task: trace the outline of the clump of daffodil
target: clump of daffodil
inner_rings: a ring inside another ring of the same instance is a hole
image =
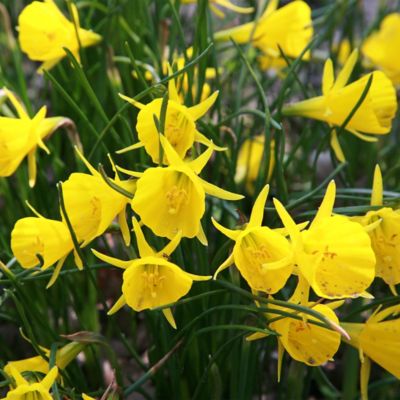
[[[374,32],[368,37],[365,40],[361,48],[362,52],[369,62],[379,69],[381,69],[396,86],[400,83],[400,59],[398,49],[400,45],[400,13],[393,13],[386,16],[382,21],[379,30]]]
[[[38,372],[46,375],[50,370],[48,361],[39,355],[22,360],[14,361],[9,361],[4,368],[4,372],[10,376],[12,375],[12,370],[16,371],[22,374],[25,372]],[[85,347],[85,343],[71,342],[57,350],[55,360],[55,365],[61,370],[67,367]],[[48,357],[50,357],[50,349],[42,348],[44,354]]]
[[[242,7],[237,5],[233,3],[229,0],[210,0],[210,8],[218,17],[222,18],[226,17],[223,11],[218,8],[219,7],[225,8],[232,11],[239,13],[244,14],[250,13],[254,11],[254,7]],[[197,0],[182,0],[181,3],[184,4],[190,4],[197,3]]]
[[[26,400],[30,399],[45,400],[52,400],[53,398],[50,393],[50,390],[57,377],[58,373],[58,367],[53,367],[41,381],[35,381],[31,382],[24,378],[22,374],[15,369],[11,367],[10,370],[10,376],[13,380],[13,383],[5,398],[1,400]]]
[[[87,245],[91,241],[102,234],[110,225],[116,216],[118,216],[118,221],[126,244],[129,245],[130,239],[129,229],[126,220],[126,206],[130,202],[130,198],[125,196],[109,186],[107,183],[85,158],[81,152],[76,148],[77,153],[87,167],[91,174],[79,173],[73,173],[63,185],[63,189],[65,208],[79,243],[83,242],[82,247]],[[136,180],[129,180],[121,181],[114,167],[115,173],[115,178],[110,180],[116,185],[133,195],[136,188]]]
[[[34,1],[24,8],[20,15],[18,20],[19,26],[19,40],[22,51],[26,53],[31,60],[42,62],[38,72],[50,69],[62,59],[66,56],[65,47],[70,51],[78,61],[80,48],[91,46],[96,44],[101,40],[101,36],[93,32],[80,28],[78,12],[75,4],[71,3],[71,10],[73,18],[72,22],[67,19],[57,7],[53,0],[44,0],[44,2],[38,1]]]
[[[148,168],[137,181],[135,195],[131,203],[132,208],[140,217],[143,224],[150,228],[157,236],[172,239],[180,230],[183,237],[192,238],[196,237],[204,244],[208,243],[200,222],[205,210],[205,197],[206,193],[225,200],[236,200],[243,199],[242,195],[231,193],[203,180],[198,176],[212,155],[213,149],[210,147],[196,159],[187,162],[183,161],[166,138],[160,134],[159,139],[168,161],[168,167],[160,167]],[[137,173],[120,168],[121,171],[138,177]]]
[[[372,79],[369,89],[364,99],[345,126],[346,130],[361,139],[370,142],[378,141],[376,137],[365,135],[381,135],[390,133],[392,124],[397,108],[397,102],[395,90],[392,83],[382,71],[375,71],[362,77],[354,82],[347,84],[358,58],[358,51],[356,48],[352,53],[335,80],[332,60],[328,59],[325,63],[322,82],[322,95],[296,103],[283,106],[283,114],[289,116],[296,115],[324,121],[337,128],[344,124],[352,111],[356,107],[365,91],[370,79]],[[331,145],[339,161],[343,162],[345,158],[338,139],[337,132],[333,128],[331,136]]]
[[[249,222],[241,229],[233,230],[223,227],[212,218],[213,225],[226,236],[235,241],[233,252],[223,264],[217,270],[214,277],[220,272],[231,265],[235,264],[243,277],[254,291],[259,291],[270,294],[278,292],[285,284],[292,272],[294,265],[289,261],[293,259],[291,246],[286,238],[281,234],[267,227],[262,225],[265,204],[268,196],[269,187],[267,184],[258,196],[253,207]]]
[[[292,358],[309,366],[318,366],[332,360],[340,345],[340,334],[339,321],[333,309],[341,305],[342,302],[334,302],[326,305],[313,303],[308,301],[308,283],[301,277],[298,285],[293,295],[287,302],[294,304],[300,304],[308,307],[312,310],[321,314],[329,325],[335,328],[335,330],[320,326],[311,322],[322,322],[316,316],[303,313],[295,313],[299,319],[287,317],[279,318],[279,314],[274,314],[272,310],[267,316],[268,319],[275,319],[268,326],[278,333],[278,382],[280,379],[281,369],[284,352],[286,350]],[[247,340],[253,340],[260,339],[268,335],[261,333],[256,333],[247,337]],[[289,312],[287,308],[270,304],[267,306],[273,310]]]
[[[247,192],[254,193],[254,185],[263,165],[262,161],[265,147],[265,135],[258,135],[256,136],[245,140],[240,148],[237,161],[235,178],[235,182],[239,183],[244,181]],[[270,181],[275,165],[275,157],[274,152],[275,146],[275,142],[272,140],[270,144],[270,158],[268,172],[266,177],[267,181]]]
[[[45,218],[34,210],[36,217],[23,218],[17,221],[11,234],[11,248],[14,255],[22,267],[26,269],[33,268],[40,265],[41,269],[45,270],[57,263],[52,276],[47,287],[49,287],[55,282],[66,259],[70,252],[74,250],[75,263],[79,270],[83,268],[82,262],[74,247],[73,241],[69,230],[65,222]]]
[[[368,296],[365,292],[372,282],[375,276],[375,265],[376,261],[369,236],[361,225],[343,216],[332,214],[336,191],[335,182],[331,181],[318,211],[310,226],[302,232],[280,202],[274,199],[276,209],[291,238],[294,256],[293,261],[297,267],[297,273],[305,278],[318,296],[329,299]]]
[[[214,35],[215,39],[221,41],[226,41],[232,39],[241,44],[251,42],[253,46],[259,49],[263,53],[260,59],[261,67],[265,69],[271,67],[281,67],[287,65],[281,55],[280,48],[286,56],[294,58],[298,57],[310,42],[313,34],[313,29],[311,17],[311,10],[305,1],[293,1],[286,5],[278,9],[279,0],[270,0],[266,9],[259,19],[256,21],[218,32]],[[310,56],[310,52],[308,51],[304,54],[303,59],[307,60]]]
[[[187,152],[192,146],[194,142],[202,143],[215,149],[224,150],[214,145],[214,144],[196,129],[196,121],[204,115],[213,105],[218,95],[217,91],[197,105],[191,107],[187,107],[182,103],[176,87],[175,80],[170,78],[168,85],[168,97],[166,109],[164,128],[164,135],[181,158],[184,158]],[[119,96],[140,110],[137,119],[136,129],[138,134],[139,142],[119,151],[119,153],[143,147],[155,163],[165,162],[165,159],[160,160],[161,149],[159,139],[159,128],[156,124],[154,118],[160,116],[163,102],[163,98],[158,98],[145,105],[131,98],[120,94]]]
[[[37,171],[36,162],[36,151],[38,146],[49,154],[49,149],[42,141],[68,120],[63,117],[56,117],[46,118],[47,106],[43,106],[33,118],[30,118],[22,103],[18,101],[15,95],[7,89],[3,89],[6,95],[17,112],[18,118],[0,117],[0,176],[6,177],[12,175],[26,156],[28,160],[29,184],[32,188],[35,184]]]
[[[382,206],[380,209],[367,212],[365,216],[352,218],[364,226],[377,225],[374,229],[369,230],[372,247],[375,253],[376,259],[376,276],[381,277],[390,287],[394,295],[397,295],[395,285],[400,284],[400,210],[394,210],[389,207],[383,207],[383,186],[381,171],[378,164],[375,169],[373,185],[370,206]]]
[[[343,328],[349,333],[351,339],[345,341],[359,350],[361,364],[360,381],[362,400],[368,400],[368,384],[371,364],[371,360],[378,364],[397,378],[400,379],[400,320],[399,316],[400,310],[400,305],[394,305],[383,310],[377,309],[365,323],[342,323]]]
[[[126,304],[136,311],[140,311],[164,306],[175,302],[185,295],[190,291],[193,281],[201,281],[210,279],[212,276],[198,276],[184,271],[176,265],[168,261],[167,257],[176,249],[181,239],[181,232],[178,232],[166,246],[159,252],[154,251],[147,242],[140,226],[136,219],[132,220],[138,247],[140,258],[132,260],[125,261],[110,257],[100,253],[95,250],[92,250],[96,257],[110,264],[125,270],[123,274],[122,295],[108,313],[110,315],[116,312]],[[164,315],[173,328],[177,328],[170,307],[163,309]]]

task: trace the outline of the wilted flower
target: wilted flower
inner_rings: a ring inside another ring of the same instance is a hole
[[[66,119],[62,117],[45,118],[47,109],[44,105],[33,118],[29,117],[22,103],[19,102],[13,93],[6,89],[3,89],[18,114],[18,118],[0,117],[0,176],[9,176],[13,174],[25,157],[28,157],[29,184],[32,188],[36,181],[36,150],[38,146],[49,153],[49,150],[43,141],[47,137],[53,133],[58,127],[65,123]]]
[[[233,3],[229,0],[210,0],[210,9],[219,17],[224,19],[225,15],[217,6],[219,6],[235,12],[244,14],[253,12],[255,8],[251,7],[242,7],[237,5]],[[188,4],[197,3],[197,0],[182,0],[181,3],[184,4]]]
[[[80,28],[78,12],[75,4],[71,3],[71,8],[73,16],[73,22],[70,22],[60,11],[53,0],[45,0],[44,2],[34,1],[25,7],[19,16],[19,39],[22,51],[26,53],[31,60],[43,62],[39,69],[39,72],[50,69],[62,59],[66,56],[65,48],[71,51],[75,58],[79,60],[79,51],[80,47],[88,47],[96,44],[101,40],[101,36],[93,32]]]
[[[175,302],[188,293],[191,288],[193,281],[209,280],[212,276],[200,276],[188,273],[166,259],[176,248],[179,244],[181,237],[180,231],[172,239],[161,251],[157,252],[153,250],[146,240],[138,222],[133,218],[133,224],[138,246],[140,258],[133,260],[125,261],[110,257],[93,250],[94,255],[105,262],[125,270],[123,274],[122,295],[108,313],[109,315],[115,313],[126,304],[136,311],[140,311],[163,306]],[[166,318],[173,328],[177,328],[170,308],[164,308],[163,312]]]
[[[79,242],[83,242],[82,247],[87,245],[91,241],[102,234],[110,225],[117,215],[119,223],[126,244],[128,245],[130,241],[130,235],[128,226],[126,222],[126,205],[130,202],[130,198],[126,197],[109,186],[101,176],[99,172],[95,170],[79,151],[75,149],[89,170],[91,174],[77,173],[73,173],[63,185],[63,192],[66,211]],[[130,193],[134,194],[136,187],[136,180],[129,180],[121,181],[115,169],[115,177],[112,181],[118,186]]]
[[[58,367],[53,367],[48,373],[41,381],[37,382],[30,382],[25,379],[20,372],[15,369],[11,367],[10,372],[15,384],[11,390],[9,390],[6,396],[3,400],[25,400],[30,399],[47,400],[51,400],[53,399],[50,393],[50,390],[57,377],[58,373]]]
[[[225,150],[216,146],[196,129],[196,121],[204,115],[213,105],[218,95],[218,91],[214,92],[210,97],[195,106],[187,107],[181,103],[181,99],[177,91],[174,79],[169,79],[168,92],[169,97],[167,101],[164,129],[164,135],[181,158],[184,158],[187,152],[192,146],[194,142],[198,142],[219,150]],[[153,117],[160,117],[163,98],[158,98],[145,105],[131,98],[120,94],[119,96],[141,110],[140,111],[137,118],[136,128],[138,133],[139,142],[124,149],[119,151],[119,153],[143,147],[150,156],[154,163],[161,163],[160,158],[161,151],[159,137],[159,131]]]
[[[396,85],[400,83],[400,61],[398,49],[400,45],[400,13],[393,13],[386,16],[382,21],[379,30],[374,32],[368,37],[365,40],[362,46],[361,51],[373,65],[382,70],[391,80]]]
[[[395,376],[400,380],[400,320],[399,316],[400,308],[399,304],[380,311],[379,309],[369,317],[366,323],[342,323],[343,328],[349,333],[351,339],[345,341],[359,350],[361,362],[360,384],[361,388],[362,399],[367,400],[368,396],[368,384],[370,369],[370,359]]]
[[[180,230],[183,237],[192,238],[196,236],[203,244],[207,243],[200,221],[205,211],[205,193],[227,200],[239,200],[244,196],[229,192],[201,179],[198,175],[211,157],[213,151],[210,147],[196,159],[185,163],[179,156],[165,136],[159,135],[160,141],[168,161],[169,167],[148,168],[137,181],[137,188],[131,204],[133,209],[140,217],[144,225],[148,226],[157,236],[165,237],[172,239]],[[128,174],[133,174],[129,170],[119,169]]]
[[[368,234],[361,225],[343,216],[332,214],[336,190],[334,181],[331,181],[318,211],[310,227],[301,232],[283,206],[278,200],[274,199],[276,209],[282,221],[289,233],[293,244],[294,262],[298,267],[298,273],[306,279],[318,296],[329,299],[354,297],[365,295],[364,291],[371,285],[375,275],[375,257]]]
[[[358,50],[354,50],[338,75],[335,82],[332,59],[328,59],[325,64],[322,83],[322,96],[316,97],[284,106],[282,111],[286,116],[297,115],[323,121],[335,126],[342,126],[359,101],[370,79],[373,79],[365,98],[346,125],[345,129],[359,138],[369,142],[377,141],[376,137],[365,135],[364,133],[379,135],[390,133],[392,124],[397,108],[396,94],[393,85],[383,72],[377,71],[368,74],[354,82],[347,84],[357,60],[358,56]],[[332,130],[331,145],[338,160],[343,162],[345,158],[338,139],[336,130]]]
[[[293,263],[290,262],[293,258],[291,246],[288,241],[284,236],[269,228],[262,225],[265,204],[268,196],[269,186],[267,185],[263,189],[258,196],[254,204],[249,221],[242,229],[233,230],[223,227],[212,218],[213,225],[226,236],[235,241],[235,245],[232,253],[229,257],[217,270],[214,277],[220,272],[231,265],[235,264],[246,281],[253,290],[273,294],[280,290],[285,284],[293,270]]]
[[[265,135],[258,135],[254,137],[246,139],[243,143],[239,151],[237,162],[235,178],[235,182],[239,183],[244,181],[246,189],[249,193],[254,193],[254,185],[256,180],[259,175],[261,169],[264,168],[262,162],[265,145]],[[273,139],[270,143],[270,158],[268,172],[265,177],[267,181],[270,181],[275,165],[275,154],[274,156],[275,143]]]
[[[313,32],[310,7],[303,1],[293,1],[279,9],[277,9],[280,0],[270,0],[266,9],[258,21],[251,22],[233,28],[218,32],[214,36],[216,40],[224,41],[232,39],[239,43],[247,43],[251,41],[253,45],[262,52],[261,63],[261,68],[276,67],[281,67],[287,65],[282,58],[280,48],[287,57],[297,58],[307,46],[312,38]],[[308,50],[302,58],[306,60],[309,59],[310,53]]]
[[[389,207],[383,207],[379,209],[367,212],[367,214],[361,217],[353,217],[354,220],[360,223],[364,226],[369,226],[373,225],[374,229],[369,229],[372,247],[375,253],[376,259],[376,276],[381,277],[389,286],[394,294],[397,295],[395,285],[400,284],[400,210],[394,210]],[[371,197],[371,206],[383,206],[383,187],[381,171],[378,164],[375,169],[373,185]]]

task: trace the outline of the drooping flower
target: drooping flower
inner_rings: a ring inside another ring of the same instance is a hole
[[[382,21],[379,30],[374,32],[368,37],[365,40],[361,48],[363,55],[376,67],[384,72],[395,85],[400,84],[400,68],[399,63],[400,61],[398,49],[400,45],[400,13],[393,13],[386,16]]]
[[[63,185],[63,190],[65,206],[67,213],[75,233],[79,242],[83,242],[82,247],[86,245],[95,238],[101,235],[110,225],[117,215],[119,223],[126,244],[128,245],[130,241],[130,235],[128,226],[126,222],[126,205],[130,202],[129,198],[110,187],[101,176],[99,172],[95,170],[77,148],[76,150],[78,154],[90,172],[92,174],[78,173],[73,173]],[[112,180],[115,184],[133,195],[136,188],[136,180],[129,180],[121,181],[117,173],[114,167],[116,177]]]
[[[17,221],[11,234],[11,248],[14,255],[23,268],[29,269],[40,265],[42,270],[46,269],[57,263],[52,276],[47,287],[49,287],[55,282],[64,263],[70,252],[74,250],[75,263],[79,270],[83,268],[81,259],[74,249],[74,246],[71,235],[67,226],[64,222],[45,218],[35,211],[37,217],[29,217],[23,218]]]
[[[202,276],[191,274],[182,270],[181,268],[166,259],[176,248],[181,240],[181,232],[178,232],[166,246],[159,252],[154,251],[147,242],[137,220],[133,219],[133,224],[137,242],[140,258],[127,261],[120,260],[100,253],[95,250],[92,250],[96,257],[110,264],[125,270],[123,274],[122,295],[108,312],[109,315],[115,313],[126,304],[136,311],[140,311],[155,308],[174,303],[190,291],[193,281],[201,281],[210,279],[212,276]],[[166,318],[173,328],[177,328],[170,308],[164,308],[163,312]]]
[[[332,214],[336,190],[334,181],[331,181],[327,189],[325,196],[315,217],[309,228],[301,231],[297,226],[282,204],[274,198],[274,204],[279,215],[290,235],[293,247],[294,261],[298,268],[298,274],[304,277],[318,296],[329,299],[354,297],[367,295],[364,291],[369,287],[375,277],[375,265],[376,261],[369,236],[361,225],[343,216]]]
[[[244,181],[246,189],[249,193],[254,193],[254,185],[262,167],[264,168],[262,162],[265,144],[265,135],[258,135],[256,136],[245,140],[242,145],[239,151],[237,162],[235,178],[235,182],[239,183]],[[272,140],[270,144],[270,158],[268,172],[266,176],[267,181],[270,181],[275,165],[275,157],[274,152],[275,146],[275,142]]]
[[[375,253],[376,259],[376,276],[381,277],[389,286],[392,292],[396,295],[395,285],[400,284],[400,210],[394,210],[389,207],[383,207],[377,210],[368,211],[365,216],[352,218],[364,226],[377,225],[369,231],[372,247]],[[378,164],[375,169],[373,185],[370,206],[383,206],[383,188],[382,175]]]
[[[1,400],[25,400],[29,399],[48,400],[52,400],[52,397],[50,393],[50,390],[57,377],[58,373],[58,367],[53,367],[48,373],[41,381],[37,382],[30,382],[23,377],[22,374],[15,369],[11,367],[10,372],[15,384],[8,392],[5,398]]]
[[[160,135],[160,141],[168,161],[169,167],[162,167],[148,168],[137,181],[136,192],[131,204],[132,208],[140,217],[143,224],[147,226],[158,236],[172,239],[180,230],[183,237],[192,238],[196,236],[203,244],[207,243],[200,221],[205,211],[205,193],[226,200],[239,200],[244,196],[229,192],[201,179],[198,175],[204,167],[211,156],[214,149],[210,147],[196,159],[188,162],[184,162],[165,137]],[[131,170],[119,169],[128,174],[132,174]]]
[[[368,383],[370,371],[370,359],[376,363],[400,380],[400,320],[399,316],[400,308],[399,304],[382,310],[376,310],[365,323],[342,323],[343,328],[349,333],[351,339],[345,341],[359,350],[361,364],[360,381],[362,400],[368,400]]]
[[[33,118],[29,117],[22,103],[19,102],[14,94],[5,88],[4,91],[17,113],[18,118],[0,117],[0,176],[6,177],[12,175],[16,170],[24,158],[28,157],[29,185],[33,187],[36,181],[36,150],[38,146],[49,154],[49,150],[43,141],[59,127],[65,123],[66,119],[62,117],[56,117],[46,118],[46,113],[47,109],[44,105]]]
[[[218,6],[219,6],[238,13],[245,14],[250,13],[254,11],[254,7],[242,7],[237,5],[233,3],[229,0],[210,0],[210,8],[218,17],[222,18],[226,17],[223,11],[218,8]],[[181,3],[184,4],[190,4],[197,3],[197,0],[182,0]]]
[[[267,184],[258,196],[252,210],[249,222],[242,229],[232,230],[224,227],[212,219],[214,226],[226,236],[235,241],[233,251],[226,261],[224,261],[215,273],[214,278],[220,272],[231,265],[235,264],[243,277],[254,291],[259,291],[270,294],[278,292],[285,284],[292,272],[294,265],[290,262],[293,258],[291,247],[286,237],[267,227],[262,225],[265,204],[268,196],[269,187]]]
[[[365,134],[381,135],[390,133],[392,124],[397,108],[396,94],[393,85],[383,72],[375,71],[362,77],[354,82],[347,84],[358,58],[358,51],[356,48],[352,53],[335,80],[332,60],[328,59],[325,63],[322,82],[322,95],[296,103],[283,106],[283,114],[289,116],[296,115],[327,122],[333,126],[339,127],[344,124],[352,111],[360,100],[370,80],[372,81],[366,96],[346,125],[345,129],[360,139],[370,142],[376,142],[377,138]],[[345,158],[338,139],[336,130],[333,130],[331,136],[331,145],[339,161],[343,162]]]
[[[207,146],[211,146],[216,150],[225,150],[215,145],[196,129],[196,121],[204,115],[213,105],[218,95],[217,91],[200,103],[191,107],[187,107],[181,103],[181,99],[177,91],[174,79],[170,79],[168,85],[168,96],[164,128],[164,135],[181,158],[184,158],[187,152],[192,146],[194,142],[202,143]],[[120,153],[143,147],[150,156],[154,163],[159,163],[160,159],[161,149],[159,139],[159,130],[155,122],[154,117],[160,117],[163,98],[158,98],[145,105],[131,98],[120,94],[119,96],[140,110],[137,119],[136,129],[138,133],[139,142],[119,151]],[[162,162],[166,162],[165,157]]]
[[[247,43],[251,41],[254,47],[258,48],[262,52],[261,63],[261,68],[276,67],[281,67],[287,65],[281,55],[280,48],[287,57],[297,58],[309,43],[313,35],[313,29],[311,17],[311,8],[303,1],[293,1],[286,5],[278,9],[279,0],[270,0],[266,9],[258,21],[248,23],[233,28],[218,32],[214,36],[216,40],[224,41],[232,39],[239,43]],[[310,52],[308,51],[304,54],[303,59],[307,60],[310,56]]]
[[[101,40],[101,36],[91,31],[80,28],[78,12],[75,4],[71,3],[71,8],[73,16],[73,22],[68,20],[57,7],[53,0],[44,0],[44,2],[34,1],[25,7],[19,16],[19,40],[22,51],[26,53],[31,60],[43,62],[38,71],[40,72],[50,69],[62,59],[66,56],[65,48],[71,51],[75,58],[79,61],[79,49],[97,44]]]

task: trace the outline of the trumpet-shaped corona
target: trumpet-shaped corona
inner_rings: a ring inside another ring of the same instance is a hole
[[[229,257],[216,271],[215,276],[224,269],[233,264],[235,264],[246,281],[254,291],[260,291],[265,293],[272,294],[282,289],[293,270],[293,263],[290,261],[293,259],[291,247],[288,241],[284,236],[269,228],[262,225],[264,209],[269,189],[267,184],[260,193],[254,205],[249,222],[243,229],[235,230],[231,230],[222,226],[212,218],[213,225],[224,234],[235,242],[232,254]]]
[[[136,311],[155,308],[176,302],[190,291],[193,281],[209,280],[211,276],[199,276],[188,273],[166,259],[176,248],[179,244],[181,237],[181,232],[178,232],[168,244],[160,252],[155,252],[146,241],[143,233],[138,222],[134,219],[133,224],[139,250],[140,258],[128,261],[124,261],[104,255],[94,250],[92,250],[96,257],[110,264],[118,267],[124,269],[122,289],[122,295],[109,312],[109,314],[113,314],[126,304]],[[172,327],[177,328],[170,308],[166,308],[162,311]]]
[[[96,44],[101,40],[101,36],[88,30],[82,29],[79,25],[79,18],[76,6],[72,2],[71,7],[73,18],[73,22],[68,20],[57,7],[53,0],[44,0],[44,2],[38,1],[34,1],[25,7],[19,16],[19,40],[22,51],[26,53],[31,60],[42,62],[38,72],[50,69],[66,56],[65,48],[71,51],[75,58],[79,60],[79,51],[80,47],[88,47]]]
[[[0,176],[9,176],[14,173],[24,158],[28,157],[29,184],[32,188],[35,184],[37,171],[36,166],[36,150],[38,146],[49,153],[49,151],[43,140],[53,133],[56,129],[64,123],[66,119],[62,117],[58,117],[46,118],[46,106],[42,107],[34,117],[30,118],[21,102],[19,102],[14,94],[5,88],[4,91],[17,112],[18,118],[0,117]]]
[[[394,86],[382,71],[375,71],[366,75],[354,82],[347,84],[358,58],[358,49],[352,52],[335,81],[332,60],[328,59],[325,64],[322,83],[322,95],[296,103],[284,106],[283,113],[288,116],[297,115],[323,121],[335,126],[342,126],[363,95],[369,81],[372,80],[366,96],[345,126],[346,130],[361,139],[370,142],[374,142],[378,139],[364,134],[384,135],[390,132],[392,124],[397,108],[396,92]],[[338,139],[336,130],[332,130],[331,145],[339,161],[343,162],[345,158]]]
[[[318,296],[329,299],[362,296],[375,277],[375,265],[376,261],[368,233],[357,223],[343,216],[332,214],[336,190],[334,181],[331,181],[321,205],[310,227],[300,232],[293,220],[279,201],[274,198],[274,204],[281,219],[291,236],[294,254],[294,261],[298,268],[298,273],[306,279]]]
[[[239,43],[247,43],[251,41],[253,45],[260,50],[263,54],[260,59],[262,68],[275,67],[281,67],[287,65],[281,55],[280,48],[286,56],[294,58],[298,57],[306,47],[310,41],[313,35],[313,29],[311,17],[311,10],[305,1],[293,1],[286,5],[278,9],[279,0],[270,0],[266,9],[258,21],[251,22],[234,28],[218,32],[214,36],[216,40],[224,41],[232,39]],[[308,50],[303,57],[306,61],[311,56]]]
[[[205,193],[227,200],[240,200],[243,196],[226,191],[201,179],[198,175],[212,155],[212,148],[210,147],[196,159],[186,163],[181,159],[170,143],[164,136],[160,136],[160,140],[167,158],[169,166],[165,167],[148,168],[138,180],[135,195],[131,203],[132,208],[140,217],[143,224],[147,226],[158,236],[165,237],[172,239],[178,231],[182,231],[182,236],[192,238],[197,236],[203,244],[207,243],[200,221],[205,211]],[[119,168],[128,175],[133,172]]]

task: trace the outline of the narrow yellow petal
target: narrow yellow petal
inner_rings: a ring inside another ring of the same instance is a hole
[[[198,175],[203,169],[211,157],[214,150],[211,146],[210,147],[196,158],[188,163],[189,167]]]
[[[115,313],[121,309],[126,303],[126,301],[124,295],[121,295],[117,301],[111,308],[107,313],[107,315],[111,315]]]
[[[170,143],[164,135],[159,135],[161,145],[162,145],[163,149],[168,160],[169,165],[180,166],[181,166],[185,165],[183,161]]]
[[[9,367],[11,374],[14,379],[17,386],[27,385],[30,383],[28,383],[17,369],[11,365]]]
[[[173,316],[172,312],[170,308],[167,308],[162,310],[165,317],[171,326],[175,329],[177,329],[176,323]]]
[[[28,153],[28,171],[29,181],[29,185],[32,189],[35,186],[37,173],[36,158],[36,148],[35,148]]]
[[[381,171],[379,165],[377,164],[374,171],[373,185],[372,187],[371,200],[370,204],[373,206],[378,206],[383,204],[383,183]]]
[[[209,6],[211,10],[218,18],[223,19],[225,16],[225,14],[222,10],[218,9],[215,5],[211,3]]]
[[[82,260],[79,255],[77,251],[75,249],[73,252],[74,256],[74,260],[76,265],[79,270],[83,270],[83,264]]]
[[[240,200],[244,198],[244,196],[239,194],[233,193],[226,190],[222,189],[217,186],[205,181],[201,179],[201,183],[206,193],[215,197],[220,198],[225,200],[229,200],[233,201]]]
[[[336,80],[333,86],[332,90],[337,90],[343,88],[347,83],[350,77],[358,58],[358,49],[355,49],[350,55],[342,69],[338,75]]]
[[[181,100],[178,93],[175,82],[175,78],[173,78],[168,81],[168,95],[169,99],[178,103],[181,103]],[[174,74],[173,73],[172,69],[168,63],[168,70],[170,75]]]
[[[43,386],[48,392],[55,381],[58,375],[58,369],[55,365],[48,373],[45,377],[41,382],[41,386]]]
[[[53,273],[50,280],[47,285],[46,288],[47,289],[51,287],[54,284],[58,277],[64,263],[67,257],[67,256],[62,257],[57,263]]]
[[[248,225],[249,227],[260,226],[262,225],[262,222],[264,214],[264,210],[268,195],[269,191],[269,186],[268,184],[264,186],[264,187],[259,194],[253,206]]]
[[[264,18],[268,16],[272,13],[277,10],[279,4],[279,0],[270,0],[268,3],[268,5],[261,17],[262,18]]]
[[[329,184],[322,202],[314,219],[311,224],[310,228],[314,227],[324,219],[330,217],[332,214],[333,206],[334,206],[336,190],[336,186],[334,180],[331,180]]]
[[[75,150],[79,157],[83,162],[87,168],[93,176],[98,176],[99,174],[99,173],[89,162],[84,156],[82,152],[79,150],[77,146],[74,146]]]
[[[331,59],[328,59],[325,63],[323,72],[322,85],[322,91],[323,95],[327,95],[331,89],[334,83],[334,74],[333,63]]]
[[[250,335],[246,336],[245,340],[247,341],[251,341],[258,340],[264,338],[268,336],[268,334],[260,332],[256,332]]]
[[[236,241],[242,232],[241,230],[232,230],[225,227],[220,224],[212,217],[211,219],[213,224],[217,230],[218,230],[226,236],[232,240]]]
[[[11,91],[6,88],[3,89],[3,90],[16,110],[18,115],[21,119],[29,119],[29,117],[22,103],[23,102],[19,102],[16,97]]]
[[[216,145],[209,139],[198,131],[196,129],[195,136],[195,141],[202,144],[206,145],[208,147],[212,147],[213,150],[218,151],[225,151],[229,148],[225,147],[221,147]]]
[[[128,102],[134,106],[139,109],[142,109],[146,106],[141,103],[135,100],[134,99],[124,95],[120,93],[119,92],[119,97]]]
[[[37,73],[41,75],[42,75],[44,71],[48,71],[54,67],[62,58],[56,57],[58,58],[51,59],[44,62],[43,62],[37,70]]]
[[[200,103],[194,106],[188,108],[188,111],[191,116],[195,121],[202,117],[213,105],[218,97],[219,91],[215,91],[213,94],[206,99]]]
[[[105,255],[99,252],[94,249],[91,249],[92,253],[98,258],[103,261],[107,263],[123,269],[126,269],[131,263],[131,261],[125,261],[108,256]]]
[[[199,240],[202,245],[207,246],[208,246],[208,241],[202,226],[200,221],[199,228],[199,230],[196,236],[198,240]]]
[[[345,162],[345,157],[338,139],[338,136],[336,130],[333,130],[331,134],[331,137],[330,144],[333,150],[338,161],[342,163]]]
[[[279,216],[283,224],[287,230],[293,242],[301,240],[300,239],[300,231],[294,220],[292,218],[280,201],[275,198],[273,200],[274,205]]]
[[[135,232],[138,249],[139,249],[139,253],[141,257],[154,256],[155,254],[154,250],[151,247],[146,240],[140,225],[136,218],[132,218],[133,227]]]
[[[215,0],[216,4],[217,4],[235,12],[239,13],[244,14],[250,13],[254,11],[254,8],[252,7],[241,7],[231,3],[230,1],[226,0]]]
[[[233,252],[218,268],[216,271],[213,276],[213,280],[215,280],[220,272],[221,272],[232,265],[234,263],[234,259]]]
[[[118,154],[122,154],[128,152],[132,150],[138,149],[144,147],[144,144],[142,142],[138,142],[134,144],[124,148],[117,151],[115,152]]]
[[[177,247],[180,243],[182,237],[182,233],[183,232],[179,231],[178,232],[168,244],[158,253],[157,254],[161,256],[164,254],[168,256],[173,253],[173,252]]]
[[[118,215],[118,220],[120,227],[121,232],[126,246],[129,246],[131,238],[130,234],[129,229],[126,218],[126,208],[125,206]]]

